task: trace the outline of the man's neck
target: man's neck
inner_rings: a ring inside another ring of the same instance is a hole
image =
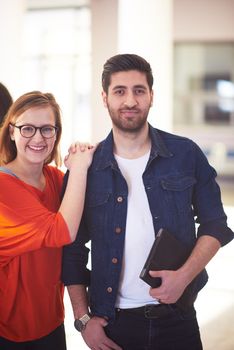
[[[137,132],[133,133],[131,132],[124,132],[120,130],[113,127],[114,149],[114,153],[119,156],[125,158],[131,159],[138,158],[142,156],[149,151],[149,150],[151,146],[151,142],[149,134],[149,128],[147,123],[142,129]]]

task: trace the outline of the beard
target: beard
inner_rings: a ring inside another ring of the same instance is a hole
[[[115,127],[121,131],[131,133],[135,133],[139,131],[144,127],[147,122],[147,121],[149,110],[151,106],[149,104],[148,108],[144,109],[145,110],[140,110],[136,108],[123,108],[124,111],[133,111],[137,112],[138,115],[131,118],[131,117],[128,118],[121,116],[121,109],[117,110],[112,109],[108,103],[107,104],[107,108],[113,124]]]

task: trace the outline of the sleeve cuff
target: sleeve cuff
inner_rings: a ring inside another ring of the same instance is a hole
[[[204,224],[203,225],[202,223],[198,229],[198,237],[202,236],[203,235],[209,235],[215,238],[220,242],[221,246],[223,246],[229,243],[234,237],[234,233],[229,227],[224,224],[215,222],[209,222]]]

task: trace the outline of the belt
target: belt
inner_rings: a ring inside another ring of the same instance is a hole
[[[174,304],[158,304],[156,305],[150,304],[144,306],[135,308],[122,309],[118,308],[116,310],[117,313],[128,313],[140,315],[145,317],[146,318],[159,318],[166,317],[170,315],[174,314],[177,309],[176,305]]]

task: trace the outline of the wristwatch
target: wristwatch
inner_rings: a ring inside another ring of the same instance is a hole
[[[85,329],[86,325],[91,318],[90,315],[86,314],[84,315],[79,319],[75,319],[74,324],[75,327],[77,331],[81,332],[82,331]]]

